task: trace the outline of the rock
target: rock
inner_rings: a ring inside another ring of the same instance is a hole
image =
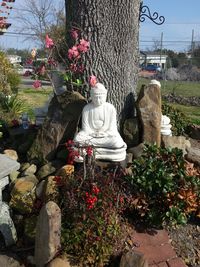
[[[68,177],[68,176],[73,174],[74,172],[74,165],[66,164],[68,165],[64,165],[61,169],[59,169],[56,173],[57,176]]]
[[[57,197],[58,199],[59,193],[58,189],[55,179],[54,181],[55,177],[56,176],[50,176],[46,179],[44,187],[44,201],[47,202],[51,200],[55,201],[56,203],[57,201]]]
[[[20,168],[20,164],[16,161],[3,154],[0,154],[0,181],[2,177],[3,178],[7,176],[14,171],[16,171]]]
[[[10,158],[16,161],[18,160],[18,156],[16,151],[12,149],[7,149],[2,152]]]
[[[59,96],[54,95],[49,105],[48,113],[42,126],[39,130],[36,138],[33,144],[28,152],[29,161],[35,159],[41,162],[46,162],[55,158],[56,151],[60,143],[65,142],[70,139],[73,139],[75,133],[77,129],[77,127],[81,114],[83,108],[86,102],[82,96],[77,92],[67,92]]]
[[[38,180],[34,174],[31,174],[17,178],[19,179],[23,179],[27,181],[29,181],[35,184],[36,185],[37,185],[39,181]]]
[[[157,144],[155,145],[160,146],[161,140],[161,132],[160,134],[161,126],[161,95],[160,88],[158,85],[152,84],[153,85],[143,86],[142,87],[138,96],[137,102],[138,114],[139,120],[141,124],[143,129],[142,140],[144,142],[152,144]]]
[[[9,177],[12,182],[14,182],[16,180],[20,173],[19,171],[14,171],[10,173]]]
[[[56,258],[53,260],[49,263],[48,263],[46,267],[71,267],[71,266],[68,261],[64,260],[60,258]]]
[[[198,148],[190,147],[192,148],[189,148],[187,149],[187,153],[185,157],[189,162],[192,162],[198,165],[199,167],[200,165],[200,149]]]
[[[147,267],[149,266],[147,261],[142,253],[132,251],[128,251],[126,254],[122,255],[120,263],[120,267]]]
[[[17,210],[23,214],[31,213],[33,209],[34,205],[34,202],[36,198],[35,193],[35,187],[36,189],[35,183],[34,183],[23,178],[20,178],[19,180],[18,178],[11,192],[11,199],[9,205],[13,208]]]
[[[60,245],[61,225],[61,213],[60,209],[57,205],[57,204],[51,201],[44,205],[41,209],[37,223],[36,229],[35,250],[35,261],[36,267],[42,267],[53,259],[60,249]]]
[[[132,147],[138,145],[140,141],[139,128],[138,122],[138,118],[132,118],[125,120],[123,127],[123,138],[126,143],[128,147]]]
[[[185,155],[187,153],[186,150],[191,147],[190,141],[185,138],[187,137],[181,136],[162,136],[162,146],[165,148],[169,147],[174,148],[178,148],[182,150],[183,151],[183,155]]]
[[[60,162],[58,161],[53,161],[51,162],[50,162],[44,165],[38,170],[37,174],[37,178],[40,180],[41,180],[50,175],[54,173],[57,169],[61,167],[60,164]]]
[[[22,172],[26,170],[26,169],[30,167],[31,164],[27,162],[26,163],[22,163],[20,167],[20,171]]]
[[[25,267],[25,265],[20,263],[20,261],[16,255],[15,255],[9,254],[11,255],[0,255],[0,266],[3,267]]]
[[[2,202],[0,208],[0,231],[2,234],[4,238],[6,246],[14,245],[17,240],[17,235],[15,227],[12,220],[10,216],[9,207],[6,203]]]
[[[23,175],[26,175],[24,176],[31,174],[35,174],[37,170],[37,166],[34,164],[32,164],[29,166],[25,169],[24,168]]]
[[[188,131],[189,129],[189,136],[194,139],[199,140],[200,140],[200,125],[190,125]]]
[[[144,149],[144,144],[142,143],[140,144],[139,145],[128,149],[127,153],[131,153],[133,158],[135,159],[139,158],[142,154]]]
[[[46,181],[44,180],[43,180],[37,184],[36,191],[36,196],[38,199],[42,199],[44,194]]]
[[[127,165],[130,165],[133,161],[133,154],[131,153],[127,153],[126,160]]]

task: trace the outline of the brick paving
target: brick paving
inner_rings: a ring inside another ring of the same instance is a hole
[[[135,231],[133,240],[135,247],[134,251],[138,252],[143,253],[149,264],[149,267],[187,267],[183,261],[182,259],[177,256],[175,251],[170,242],[168,234],[166,230],[150,230],[152,231],[145,232],[141,232]]]

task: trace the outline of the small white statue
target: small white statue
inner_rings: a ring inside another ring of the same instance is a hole
[[[157,85],[160,89],[161,87],[161,83],[157,80],[154,79],[150,81],[149,85]]]
[[[93,87],[91,89],[91,100],[93,101],[85,106],[82,112],[82,128],[80,132],[79,131],[73,140],[81,145],[92,145],[95,149],[95,154],[97,159],[102,159],[114,161],[123,161],[126,157],[126,144],[123,140],[118,131],[117,127],[116,114],[116,110],[114,106],[106,101],[107,95],[107,91],[102,83],[98,83]]]
[[[172,133],[171,129],[172,125],[170,123],[170,118],[168,116],[164,115],[162,115],[161,120],[161,135],[170,136],[172,136]]]

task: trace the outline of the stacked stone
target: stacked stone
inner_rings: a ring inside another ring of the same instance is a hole
[[[172,132],[171,129],[172,125],[170,123],[170,118],[168,116],[164,115],[162,115],[161,120],[161,135],[168,136],[172,136]]]

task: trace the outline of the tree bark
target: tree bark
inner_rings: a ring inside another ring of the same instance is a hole
[[[87,57],[85,61],[86,67],[84,77],[87,82],[90,75],[95,75],[99,82],[103,83],[108,90],[108,101],[112,103],[117,109],[118,118],[122,121],[133,116],[134,109],[133,108],[136,89],[139,55],[138,50],[139,14],[140,0],[66,0],[66,25],[68,30],[72,25],[80,27],[83,30],[84,36],[82,36],[90,42],[90,49],[88,53],[89,59]],[[85,90],[89,90],[89,84],[87,89]]]

